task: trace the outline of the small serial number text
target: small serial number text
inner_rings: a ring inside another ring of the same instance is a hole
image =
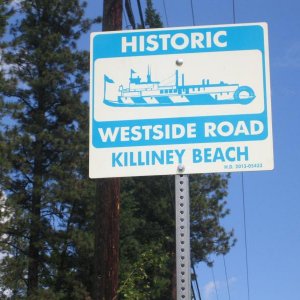
[[[233,169],[245,169],[262,168],[263,166],[263,164],[261,163],[241,163],[239,164],[228,164],[224,165],[224,169],[228,170]]]

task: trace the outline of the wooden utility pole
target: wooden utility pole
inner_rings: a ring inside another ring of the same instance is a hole
[[[105,31],[109,31],[122,30],[122,15],[123,9],[122,0],[104,0],[103,3],[103,11],[102,30]]]
[[[94,290],[94,300],[111,300],[116,299],[118,286],[119,260],[119,219],[120,197],[120,179],[102,179],[97,181],[96,194],[96,204],[95,235],[95,257],[94,261],[95,267]]]
[[[119,240],[120,196],[120,178],[110,178],[108,179],[101,179],[97,180],[96,195],[95,224],[95,256],[94,260],[95,268],[93,300],[110,300],[117,299],[119,268]],[[103,31],[107,31],[122,30],[122,0],[103,0],[103,16],[102,27]]]

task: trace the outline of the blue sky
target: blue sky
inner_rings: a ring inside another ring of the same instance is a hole
[[[299,292],[300,264],[299,260],[300,246],[300,202],[298,190],[299,182],[298,167],[300,167],[300,158],[299,154],[300,138],[299,130],[300,108],[298,92],[300,75],[300,20],[299,16],[300,4],[298,0],[275,1],[271,0],[235,0],[236,23],[261,22],[267,22],[269,26],[269,37],[271,80],[275,169],[270,171],[244,173],[244,188],[245,194],[249,273],[250,299],[260,300],[299,299]],[[228,203],[231,213],[224,221],[224,225],[230,228],[234,228],[238,242],[229,254],[225,257],[229,282],[230,300],[248,300],[246,274],[242,195],[242,180],[241,173],[232,173],[229,192]],[[229,24],[233,23],[232,2],[228,0],[209,0],[203,1],[193,0],[195,20],[195,25]],[[216,257],[214,266],[215,280],[217,286],[218,298],[215,292],[211,270],[203,264],[198,265],[197,269],[202,299],[206,300],[229,299],[227,290],[225,272],[222,257]],[[191,8],[191,1],[165,0],[169,27],[193,26]],[[89,0],[88,13],[93,16],[98,12],[102,14],[102,1]],[[154,5],[159,11],[166,27],[166,19],[162,0],[155,0]],[[93,30],[100,31],[101,27],[97,25]],[[132,5],[136,7],[136,1],[132,0]],[[88,44],[88,39],[82,42]],[[141,5],[145,6],[144,0]]]

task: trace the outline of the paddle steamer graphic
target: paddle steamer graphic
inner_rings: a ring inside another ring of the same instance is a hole
[[[237,83],[226,83],[222,81],[218,83],[211,83],[209,79],[202,79],[199,84],[186,84],[184,74],[179,75],[178,69],[175,72],[175,80],[170,84],[164,84],[159,81],[153,81],[150,68],[148,65],[147,79],[143,81],[141,77],[132,69],[130,71],[129,83],[127,87],[119,84],[118,93],[112,98],[107,96],[110,85],[116,85],[114,81],[106,75],[104,75],[104,99],[103,101],[106,105],[118,107],[148,107],[171,106],[204,105],[231,104],[249,104],[256,96],[253,89],[249,86],[243,85],[242,86]]]

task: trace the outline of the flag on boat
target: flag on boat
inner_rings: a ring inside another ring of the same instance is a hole
[[[104,75],[104,81],[110,83],[114,83],[114,81],[106,75]]]
[[[132,78],[133,74],[137,73],[132,69],[131,70],[131,76]]]

